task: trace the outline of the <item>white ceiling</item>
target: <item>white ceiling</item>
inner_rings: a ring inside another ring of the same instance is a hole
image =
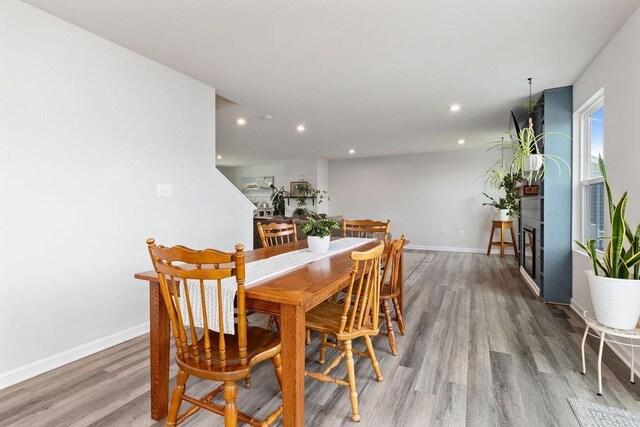
[[[354,148],[357,156],[376,156],[478,147],[497,138],[508,126],[508,110],[523,103],[527,92],[526,77],[534,77],[534,90],[571,84],[640,4],[640,0],[483,0],[419,0],[415,1],[371,0],[194,0],[177,2],[166,0],[25,0],[35,6],[217,88],[218,94],[233,101],[218,110],[218,150],[225,158],[218,164],[235,165],[272,162],[280,159],[316,156],[333,159],[349,157],[348,150]],[[462,104],[462,110],[455,115],[447,110],[452,103]],[[238,117],[246,117],[247,125],[239,128],[235,123]],[[294,129],[301,122],[308,128],[302,135]],[[260,119],[262,114],[272,114],[270,122]],[[461,137],[468,142],[462,147],[456,143]]]

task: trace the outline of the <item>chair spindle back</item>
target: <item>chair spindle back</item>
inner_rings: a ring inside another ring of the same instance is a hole
[[[340,320],[339,333],[351,333],[355,330],[374,328],[374,330],[378,328],[380,285],[380,268],[381,256],[384,250],[384,243],[381,243],[374,248],[364,252],[352,252],[351,257],[353,264],[349,285],[344,302],[343,312]]]
[[[257,223],[257,227],[261,242],[264,248],[297,241],[297,236],[296,225],[293,221],[290,223],[273,223],[267,224]]]
[[[400,267],[405,240],[404,234],[399,238],[388,243],[387,248],[387,255],[385,267],[382,274],[381,286],[384,286],[388,276],[389,292],[393,294],[399,291],[399,287],[401,283],[400,271]]]
[[[149,253],[160,283],[162,295],[169,314],[178,356],[184,360],[188,358],[199,359],[201,356],[198,343],[203,340],[204,361],[207,365],[218,364],[224,368],[226,361],[226,350],[222,290],[222,280],[235,276],[237,284],[238,345],[241,364],[247,362],[247,327],[244,290],[245,272],[244,245],[240,244],[235,245],[235,252],[228,253],[212,249],[194,250],[181,245],[170,247],[156,246],[154,239],[147,239]],[[213,354],[209,327],[211,315],[217,315],[219,325],[217,356]],[[216,286],[218,307],[208,308],[205,289],[210,286]],[[200,337],[194,323],[194,312],[201,308],[203,323],[203,329]],[[186,301],[186,314],[180,303],[180,294],[183,293]],[[190,326],[187,331],[184,321],[186,316]],[[196,287],[199,297],[190,294]],[[200,302],[200,307],[191,306],[196,302]],[[192,283],[191,290],[188,281]]]
[[[385,222],[366,219],[367,220],[343,220],[342,228],[343,230],[343,237],[354,237],[375,238],[386,241],[389,237],[390,223],[390,219]]]

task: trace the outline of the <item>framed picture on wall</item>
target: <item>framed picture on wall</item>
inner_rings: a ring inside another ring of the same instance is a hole
[[[310,187],[310,183],[306,181],[295,181],[290,183],[290,196],[292,197],[296,197],[308,195],[307,194]]]
[[[241,177],[241,192],[248,198],[255,203],[258,201],[267,201],[272,194],[272,190],[271,186],[274,182],[274,176],[264,176],[260,177]]]

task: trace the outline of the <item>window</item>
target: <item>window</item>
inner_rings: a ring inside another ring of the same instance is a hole
[[[582,193],[582,203],[583,207],[582,218],[582,240],[584,241],[605,236],[605,209],[606,199],[604,182],[598,164],[599,155],[604,159],[604,132],[605,114],[604,97],[601,93],[595,100],[586,105],[581,116],[580,139],[581,157],[580,178]],[[602,252],[605,243],[600,239],[595,246]]]

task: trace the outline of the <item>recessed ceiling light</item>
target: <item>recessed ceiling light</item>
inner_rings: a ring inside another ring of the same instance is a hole
[[[355,153],[355,149],[350,149],[349,152],[349,154],[354,154]]]
[[[296,129],[297,129],[298,132],[302,132],[305,131],[305,126],[303,125],[298,125]]]
[[[224,157],[222,155],[218,155],[216,156],[218,160],[222,159]]]
[[[237,119],[237,124],[241,126],[245,125],[246,124],[246,120],[244,118],[241,118]]]
[[[456,112],[460,110],[461,108],[462,107],[458,104],[454,104],[450,106],[449,109],[452,112]]]
[[[459,139],[458,142],[458,144],[462,145],[465,144],[465,140],[463,139]]]

